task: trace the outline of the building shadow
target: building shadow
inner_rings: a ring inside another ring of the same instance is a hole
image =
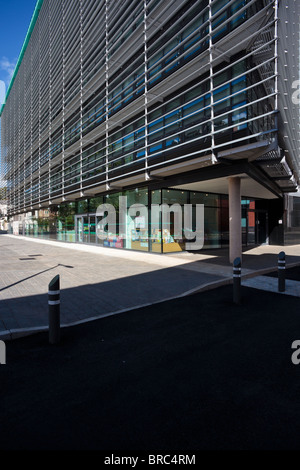
[[[252,247],[243,247],[242,258],[242,267],[246,269],[260,270],[261,269],[272,268],[277,269],[277,257],[280,251],[284,251],[286,249],[283,247],[278,252],[278,254],[270,253],[252,254],[251,251],[256,247],[250,246]],[[221,248],[219,249],[211,250],[209,249],[194,253],[198,254],[207,255],[207,258],[197,261],[199,263],[203,262],[214,265],[228,266],[232,266],[229,260],[229,248]],[[300,263],[300,256],[294,255],[290,255],[286,254],[286,264]]]
[[[145,273],[124,277],[117,279],[69,288],[64,288],[64,279],[67,279],[67,273],[61,276],[61,324],[67,324],[96,317],[106,316],[124,310],[130,310],[145,305],[150,305],[176,297],[207,283],[225,279],[221,276],[179,267],[159,269]],[[57,266],[41,271],[3,288],[0,292],[8,292],[7,298],[10,294],[8,289],[17,287],[15,298],[1,299],[0,331],[14,329],[39,327],[48,325],[48,284],[56,274],[60,273],[62,268],[71,268],[65,265],[57,265]],[[30,283],[33,278],[43,275],[48,272],[49,276],[45,284],[45,294],[30,295]]]
[[[222,271],[217,265],[215,270],[207,270],[207,263],[219,265],[228,265],[227,250],[210,252],[215,257],[204,259],[205,266],[201,270],[201,261],[195,261],[176,267],[163,268],[144,273],[122,277],[116,279],[68,288],[64,288],[64,281],[67,277],[67,272],[64,273],[64,269],[71,269],[72,266],[60,264],[37,273],[4,287],[0,292],[16,289],[16,297],[3,299],[1,305],[0,331],[5,330],[46,326],[48,322],[48,284],[55,275],[63,272],[61,279],[61,323],[67,325],[79,321],[86,321],[92,318],[97,318],[126,310],[134,309],[141,306],[154,304],[197,290],[202,286],[219,281],[230,282],[231,278],[226,270]],[[243,267],[249,269],[262,269],[277,270],[277,256],[273,254],[265,254],[258,256],[248,255],[246,251],[243,255]],[[30,295],[30,283],[33,278],[43,275],[48,272],[45,283],[45,294],[37,295]],[[300,256],[287,256],[287,263],[300,263]],[[199,305],[199,311],[203,308]]]

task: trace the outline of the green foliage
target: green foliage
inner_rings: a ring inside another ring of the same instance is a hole
[[[7,188],[5,187],[1,188],[0,189],[0,201],[6,200],[7,198]]]

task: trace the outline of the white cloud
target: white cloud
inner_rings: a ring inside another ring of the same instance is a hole
[[[6,76],[5,81],[7,86],[8,86],[13,75],[15,69],[16,63],[15,61],[11,61],[6,57],[3,56],[0,60],[0,70],[6,72]]]
[[[0,80],[0,107],[5,101],[6,89],[4,81]]]

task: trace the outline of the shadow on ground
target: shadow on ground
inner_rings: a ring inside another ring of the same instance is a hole
[[[211,282],[222,280],[222,276],[179,268],[167,268],[92,284],[87,284],[69,288],[65,287],[70,266],[60,264],[60,269],[56,266],[39,272],[4,287],[0,291],[9,296],[9,288],[18,288],[18,295],[14,297],[1,300],[1,307],[0,324],[2,331],[24,328],[42,327],[48,325],[48,294],[30,295],[30,283],[40,276],[45,276],[45,291],[48,292],[48,284],[57,273],[61,272],[61,324],[67,324],[95,317],[103,316],[126,309],[131,309],[144,305],[150,304],[172,298]]]
[[[286,270],[286,279],[297,281],[300,281],[300,266],[295,266],[297,267],[290,268]],[[276,278],[278,277],[278,271],[274,271],[265,275]]]
[[[250,253],[253,249],[253,246],[248,248],[243,248],[242,259],[242,268],[247,269],[255,269],[253,270],[270,268],[272,267],[277,268],[277,254],[269,253],[263,253],[259,255],[255,255]],[[207,263],[215,265],[232,266],[232,265],[229,261],[229,250],[226,248],[220,248],[222,249],[208,250],[202,251],[197,254],[201,254],[210,255],[211,257],[204,260],[206,264]],[[286,255],[286,263],[300,263],[300,257],[296,255]],[[199,264],[203,261],[198,261]]]
[[[7,343],[7,365],[0,368],[0,386],[1,412],[0,449],[77,449],[167,451],[191,451],[209,449],[299,449],[300,417],[299,397],[300,368],[291,363],[291,343],[300,337],[299,299],[243,287],[243,300],[240,306],[232,304],[232,286],[226,286],[215,290],[167,302],[64,330],[61,343],[50,347],[45,333]]]

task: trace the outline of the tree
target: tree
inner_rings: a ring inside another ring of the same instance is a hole
[[[7,189],[6,187],[2,187],[1,189],[0,187],[0,200],[6,200],[7,198]]]

